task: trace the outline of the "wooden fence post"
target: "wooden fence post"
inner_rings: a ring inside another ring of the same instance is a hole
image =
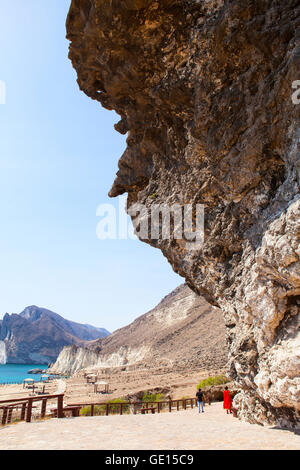
[[[26,403],[24,403],[22,404],[21,415],[21,421],[24,421],[25,419],[26,407]]]
[[[172,410],[172,402],[170,399],[169,404],[169,412],[173,411]]]
[[[2,421],[2,425],[5,425],[6,423],[7,416],[8,410],[6,407],[3,409]]]
[[[44,418],[46,413],[47,399],[43,399],[42,401],[41,414],[41,418]]]
[[[8,418],[7,422],[10,423],[11,423],[12,417],[13,408],[10,408],[8,414]]]
[[[27,423],[31,422],[32,413],[32,409],[33,399],[31,398],[29,398],[28,403],[27,409],[26,420]]]
[[[58,396],[57,407],[57,418],[62,418],[64,417],[63,408],[63,395],[59,395],[61,396]]]
[[[94,404],[92,404],[91,407],[91,416],[94,416]]]
[[[107,402],[106,407],[106,416],[110,415],[109,414],[109,405]]]

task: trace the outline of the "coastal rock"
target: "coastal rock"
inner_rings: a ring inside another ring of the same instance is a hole
[[[300,52],[299,47],[300,5],[298,0],[273,1],[269,0],[205,0],[120,1],[72,0],[67,22],[67,36],[70,41],[70,58],[77,72],[79,86],[89,97],[100,102],[107,109],[114,110],[122,117],[115,129],[123,134],[128,132],[127,147],[119,163],[119,171],[110,193],[112,197],[128,192],[128,211],[138,202],[150,208],[155,204],[205,204],[205,241],[197,250],[185,239],[142,239],[161,250],[176,272],[183,276],[194,291],[222,309],[227,329],[227,338],[230,349],[229,374],[244,390],[239,396],[240,417],[261,423],[300,426],[300,346],[299,341],[300,275],[299,122],[300,106],[295,98],[295,83],[299,78]]]
[[[41,374],[45,371],[41,369],[36,368],[38,369],[32,369],[28,371],[28,374]]]

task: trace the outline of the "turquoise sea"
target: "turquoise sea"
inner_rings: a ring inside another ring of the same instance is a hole
[[[40,381],[41,374],[28,374],[28,371],[34,369],[39,369],[46,370],[48,366],[45,364],[41,365],[33,364],[23,365],[25,364],[6,364],[4,365],[0,365],[0,384],[7,383],[23,383],[25,378],[31,378],[36,381]]]

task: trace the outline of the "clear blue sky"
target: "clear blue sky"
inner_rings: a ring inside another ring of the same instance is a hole
[[[110,203],[118,204],[118,200],[111,200],[107,195],[115,176],[118,160],[125,147],[125,137],[116,132],[112,126],[120,119],[115,113],[106,110],[80,92],[76,80],[76,75],[68,58],[68,43],[65,37],[65,21],[71,0],[0,0],[0,79],[6,83],[6,105],[0,105],[0,213],[1,217],[0,246],[1,271],[0,276],[0,318],[6,312],[20,313],[27,305],[36,305],[50,309],[72,320],[106,328],[111,331],[127,324],[157,304],[161,298],[182,282],[159,251],[141,242],[132,240],[98,240],[96,236],[96,209],[99,204]]]

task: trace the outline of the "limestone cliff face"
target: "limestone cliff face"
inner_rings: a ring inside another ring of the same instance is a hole
[[[299,79],[300,53],[299,49],[300,7],[298,0],[160,0],[73,0],[67,22],[68,37],[71,42],[70,57],[77,72],[79,86],[91,98],[97,100],[107,109],[114,109],[122,117],[115,129],[125,135],[128,131],[127,147],[120,160],[118,174],[109,195],[116,196],[128,191],[128,209],[137,201],[150,208],[154,202],[172,204],[201,203],[205,205],[205,241],[200,250],[192,250],[185,240],[144,240],[162,250],[175,271],[184,276],[192,289],[223,309],[230,349],[229,369],[231,375],[244,388],[239,397],[240,415],[253,421],[296,425],[300,410],[300,342],[299,335],[300,277],[299,120],[300,106],[292,102],[293,82]]]
[[[78,370],[86,368],[93,364],[97,362],[98,358],[98,354],[88,348],[73,345],[69,346],[65,346],[57,358],[55,362],[47,371],[48,373],[53,374],[72,375],[78,371]]]
[[[141,346],[135,349],[126,346],[122,346],[117,349],[114,352],[106,354],[105,352],[102,353],[98,348],[88,347],[87,346],[83,347],[72,345],[63,348],[54,364],[47,370],[47,373],[54,374],[69,375],[73,375],[78,371],[83,369],[96,368],[102,369],[115,368],[122,366],[132,365],[144,359],[150,352],[146,346]]]

